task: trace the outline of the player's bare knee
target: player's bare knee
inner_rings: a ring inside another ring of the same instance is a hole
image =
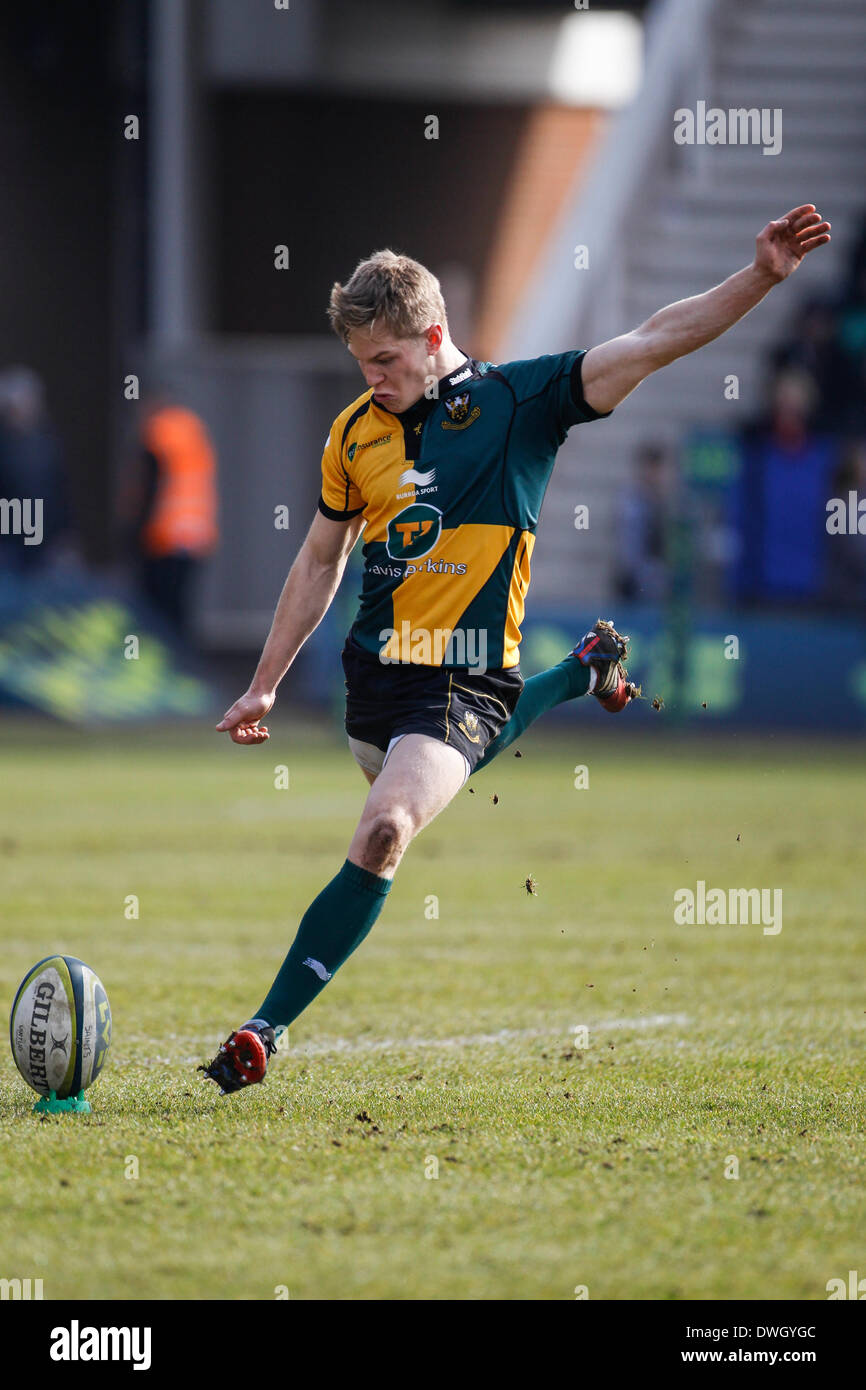
[[[398,864],[414,832],[414,824],[406,812],[390,810],[375,814],[366,830],[363,852],[366,866],[373,872],[380,873]]]

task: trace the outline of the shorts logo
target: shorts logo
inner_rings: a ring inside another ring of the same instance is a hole
[[[480,734],[478,734],[478,724],[477,717],[472,711],[468,711],[462,720],[458,721],[458,726],[471,743],[476,743],[480,742]]]
[[[470,411],[470,394],[467,392],[444,400],[443,404],[450,417],[450,421],[442,421],[440,426],[444,429],[464,429],[468,427],[480,416],[481,410],[477,405]]]
[[[435,546],[440,538],[442,526],[442,514],[440,510],[427,503],[413,503],[397,514],[388,524],[386,548],[389,558],[397,560],[414,560],[430,552]]]

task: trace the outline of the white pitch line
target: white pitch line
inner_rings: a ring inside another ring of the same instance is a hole
[[[548,1029],[501,1030],[495,1033],[464,1035],[442,1038],[424,1038],[418,1037],[362,1040],[341,1038],[312,1042],[296,1047],[289,1045],[285,1054],[300,1057],[325,1055],[332,1053],[356,1053],[422,1049],[431,1050],[458,1049],[501,1045],[509,1042],[544,1038],[552,1042],[567,1041],[576,1026],[586,1026],[590,1032],[653,1028],[673,1024],[683,1025],[689,1022],[688,1016],[681,1014],[656,1014],[629,1019],[602,1020],[584,1025],[573,1025],[561,1032]]]
[[[644,1015],[634,1018],[600,1020],[571,1025],[562,1029],[503,1029],[496,1032],[438,1038],[420,1037],[365,1039],[329,1038],[296,1046],[278,1047],[279,1055],[299,1058],[415,1050],[421,1051],[452,1050],[500,1046],[508,1043],[544,1039],[552,1045],[569,1042],[575,1028],[585,1026],[590,1032],[599,1031],[645,1030],[669,1025],[682,1026],[690,1022],[689,1016],[681,1013]],[[139,1066],[159,1066],[196,1063],[206,1053],[212,1053],[215,1045],[212,1038],[195,1044],[201,1052],[180,1058],[164,1056],[145,1057],[135,1056],[134,1063]],[[183,1044],[189,1047],[191,1039],[182,1039]]]

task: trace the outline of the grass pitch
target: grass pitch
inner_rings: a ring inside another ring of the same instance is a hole
[[[273,1060],[266,1084],[222,1101],[194,1070],[260,1002],[306,905],[342,863],[365,785],[344,748],[284,717],[263,749],[239,749],[204,731],[83,737],[16,720],[0,734],[2,910],[1,996],[9,1003],[28,966],[55,950],[81,956],[101,975],[112,1004],[115,1038],[106,1071],[91,1091],[92,1117],[38,1119],[6,1046],[0,1064],[0,1277],[43,1278],[45,1298],[571,1298],[584,1285],[591,1299],[826,1298],[826,1281],[863,1266],[866,1206],[863,1133],[863,750],[855,745],[671,743],[662,734],[621,742],[593,731],[593,710],[577,708],[572,728],[551,741],[535,730],[473,781],[410,849],[375,931],[292,1030],[290,1052]],[[710,886],[783,889],[783,927],[674,925],[673,893],[702,879]],[[289,766],[289,790],[276,790],[274,767]],[[574,788],[576,763],[589,767],[589,788]]]

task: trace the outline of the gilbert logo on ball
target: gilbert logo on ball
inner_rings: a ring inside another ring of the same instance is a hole
[[[98,977],[86,964],[72,956],[51,956],[40,961],[28,972],[15,995],[10,1022],[10,1038],[14,1060],[24,1080],[43,1097],[33,1109],[42,1112],[89,1112],[90,1108],[82,1093],[97,1079],[106,1059],[111,1039],[111,1015],[107,995]]]

